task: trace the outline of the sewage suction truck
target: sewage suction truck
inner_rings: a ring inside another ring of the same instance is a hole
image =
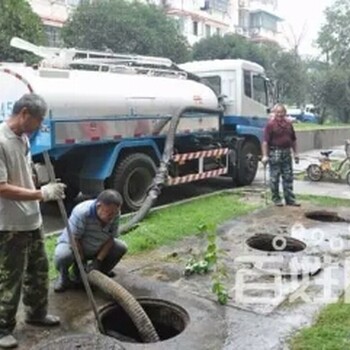
[[[180,184],[218,176],[230,176],[235,185],[249,185],[255,177],[260,153],[260,145],[268,105],[267,82],[262,66],[243,60],[217,60],[186,63],[177,67],[170,59],[154,57],[36,46],[18,38],[13,38],[10,45],[31,52],[42,58],[40,64],[32,66],[4,62],[0,64],[0,122],[6,120],[11,113],[14,102],[24,94],[32,92],[39,94],[48,102],[48,113],[40,129],[30,136],[32,155],[41,184],[49,180],[42,153],[48,152],[57,176],[67,184],[67,196],[72,199],[80,192],[93,197],[105,188],[114,188],[122,194],[127,208],[131,210],[139,210],[146,198],[167,149],[168,153],[166,165],[163,169],[163,183],[168,186]],[[174,134],[169,148],[166,139],[170,132]],[[178,121],[172,124],[174,117]]]

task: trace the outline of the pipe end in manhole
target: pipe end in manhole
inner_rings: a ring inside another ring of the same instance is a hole
[[[282,235],[264,234],[258,234],[247,239],[246,243],[250,248],[261,251],[268,252],[294,252],[294,253],[302,251],[306,248],[306,244],[303,242],[294,238]]]
[[[317,210],[315,211],[310,211],[305,213],[305,217],[312,220],[323,222],[347,222],[347,220],[339,215],[337,212],[324,210]]]
[[[167,340],[176,337],[184,331],[190,322],[190,317],[186,310],[180,306],[164,300],[147,298],[139,298],[137,300],[140,304],[151,321],[161,341]],[[116,339],[122,342],[135,343],[143,343],[137,329],[129,316],[120,305],[116,303],[112,303],[103,307],[99,312],[102,324],[107,335]]]

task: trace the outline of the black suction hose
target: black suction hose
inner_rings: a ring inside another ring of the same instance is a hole
[[[158,197],[167,179],[169,163],[173,154],[174,144],[177,128],[180,120],[183,114],[191,112],[213,114],[221,114],[223,109],[212,109],[197,107],[187,107],[181,109],[171,118],[168,132],[166,138],[165,145],[160,165],[155,176],[148,192],[148,194],[140,209],[136,213],[128,222],[119,228],[119,234],[125,234],[132,229],[146,216]],[[165,121],[163,127],[168,123]]]

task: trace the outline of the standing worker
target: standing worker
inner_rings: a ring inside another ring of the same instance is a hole
[[[47,314],[49,281],[48,276],[48,261],[45,250],[39,201],[46,201],[63,199],[65,185],[61,183],[50,183],[36,190],[34,183],[31,158],[27,134],[34,132],[40,127],[47,110],[47,105],[41,97],[35,94],[25,94],[14,104],[12,114],[6,121],[0,124],[0,348],[16,348],[18,344],[12,333],[16,324],[16,315],[19,303],[21,292],[26,315],[25,322],[31,324],[39,326],[57,326],[60,322],[59,317]]]
[[[282,176],[283,193],[286,205],[291,206],[300,206],[300,204],[296,202],[294,193],[293,192],[293,171],[292,160],[293,154],[296,165],[299,161],[299,159],[296,148],[296,137],[293,125],[286,117],[287,112],[285,106],[282,104],[277,104],[273,110],[274,117],[269,120],[264,131],[264,138],[262,148],[262,162],[265,167],[269,163],[270,175],[270,184],[272,199],[273,203],[277,206],[283,206],[282,200],[279,191],[280,176]]]
[[[69,225],[74,240],[78,248],[81,259],[88,270],[93,269],[99,270],[112,278],[114,274],[112,270],[128,250],[126,244],[119,240],[115,239],[118,233],[120,210],[123,202],[122,197],[119,193],[112,189],[108,189],[101,192],[95,200],[87,200],[77,205],[73,210],[69,219]],[[59,275],[54,288],[55,292],[63,292],[67,289],[74,286],[74,279],[79,281],[80,277],[71,245],[69,235],[66,227],[58,239],[58,243],[55,250],[55,264],[58,271]],[[73,266],[74,277],[72,281],[69,275],[70,266]],[[89,265],[86,264],[90,261]]]

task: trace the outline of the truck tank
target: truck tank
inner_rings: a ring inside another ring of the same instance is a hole
[[[41,95],[48,104],[51,118],[60,120],[99,119],[121,115],[135,115],[150,116],[171,115],[181,107],[192,106],[198,106],[206,108],[216,108],[218,104],[217,97],[211,89],[200,83],[183,78],[151,76],[136,74],[127,74],[82,70],[65,70],[42,68],[35,69],[18,65],[1,65],[0,70],[0,122],[10,115],[14,102],[25,93],[34,92]]]

